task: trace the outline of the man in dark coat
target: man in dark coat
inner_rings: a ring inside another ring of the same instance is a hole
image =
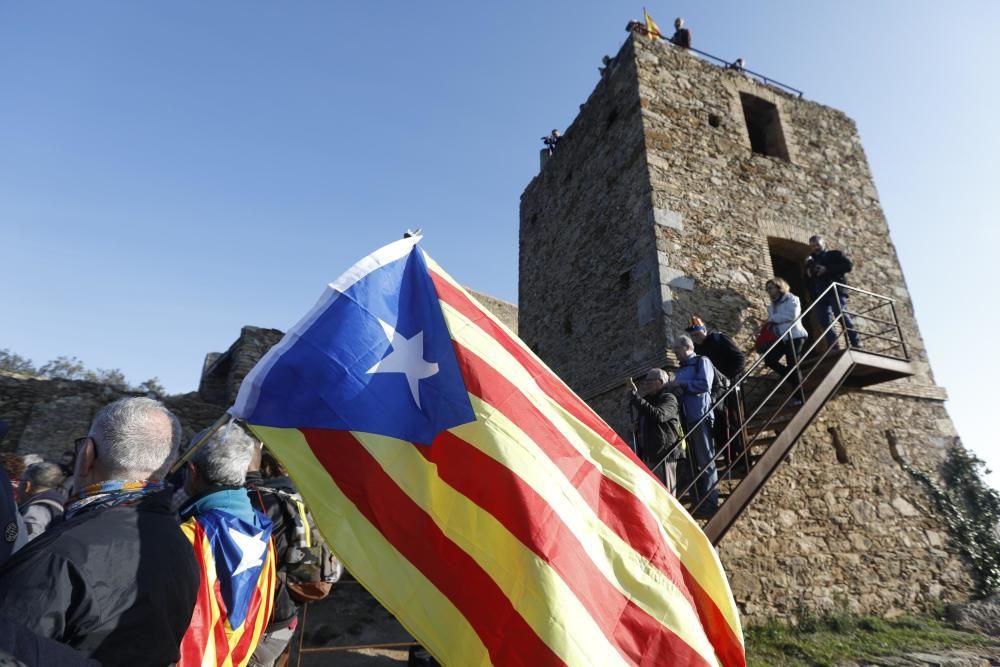
[[[691,34],[690,30],[684,27],[684,19],[679,17],[674,21],[675,32],[670,40],[676,46],[686,49],[690,49],[692,42]]]
[[[676,494],[676,476],[677,460],[685,455],[680,443],[680,429],[679,410],[677,398],[668,388],[669,375],[661,369],[652,369],[641,379],[638,387],[629,379],[628,386],[631,402],[638,415],[636,429],[638,436],[638,455],[652,469],[666,456],[668,460],[657,470],[658,476],[672,494]]]
[[[814,301],[823,295],[822,299],[814,306],[817,321],[822,330],[826,331],[825,338],[829,347],[834,348],[838,347],[838,328],[830,326],[836,318],[842,315],[843,325],[846,329],[851,347],[860,348],[861,344],[852,319],[845,309],[848,296],[846,290],[832,290],[824,295],[824,291],[834,282],[847,286],[846,274],[853,270],[853,262],[840,250],[827,250],[822,236],[814,235],[809,240],[812,251],[806,262],[807,287]]]
[[[736,382],[744,371],[746,356],[731,337],[717,331],[709,331],[703,320],[697,316],[692,316],[690,325],[686,330],[694,343],[695,353],[708,358],[716,369],[732,383]],[[727,461],[747,467],[743,456],[744,444],[739,428],[741,417],[739,388],[728,395],[724,409],[719,409],[715,423],[715,438],[721,448],[727,441],[729,446],[725,450]]]
[[[17,621],[38,636],[62,642],[105,665],[167,665],[178,661],[180,642],[189,624],[200,576],[191,548],[170,508],[170,495],[161,481],[176,455],[182,429],[174,416],[157,400],[130,396],[104,407],[96,416],[87,436],[76,440],[77,454],[74,476],[79,495],[66,506],[64,521],[54,526],[17,553],[0,569],[0,614]]]

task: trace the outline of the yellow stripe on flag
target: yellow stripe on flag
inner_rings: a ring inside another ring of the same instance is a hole
[[[682,509],[677,500],[659,483],[621,451],[607,444],[604,440],[566,411],[539,386],[524,367],[501,345],[479,327],[446,303],[440,302],[453,339],[486,360],[513,384],[519,388],[572,445],[607,477],[619,484],[649,508],[663,532],[665,545],[673,550],[692,576],[715,603],[738,638],[742,641],[742,633],[737,610],[716,551],[697,525]]]
[[[405,618],[408,631],[421,638],[426,648],[437,656],[447,656],[451,663],[474,667],[491,664],[487,650],[472,627],[454,605],[373,526],[343,494],[313,454],[303,434],[299,430],[252,426],[252,430],[287,469],[307,504],[321,533],[334,553],[350,567],[351,574],[370,591],[374,587],[379,593],[375,596],[384,607],[399,618]]]
[[[644,10],[644,15],[648,36],[652,39],[661,38],[662,34],[658,26],[648,13]]]
[[[610,643],[592,617],[552,567],[527,548],[494,517],[438,477],[437,466],[426,459],[411,444],[387,437],[361,433],[353,434],[400,487],[429,515],[448,537],[473,558],[491,577],[538,636],[569,665],[615,666],[628,664]]]
[[[475,412],[481,417],[476,422],[451,429],[453,433],[517,474],[543,498],[578,540],[588,557],[611,584],[651,617],[672,631],[696,651],[710,664],[717,664],[713,648],[705,636],[696,613],[674,584],[626,543],[597,516],[571,483],[540,448],[511,421],[495,408],[470,395]]]

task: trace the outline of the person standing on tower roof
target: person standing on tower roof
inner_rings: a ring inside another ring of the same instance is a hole
[[[681,48],[688,49],[692,47],[692,40],[690,30],[684,27],[684,19],[680,17],[677,17],[674,22],[675,32],[670,40],[673,44]]]
[[[553,129],[550,135],[541,138],[550,155],[554,153],[557,145],[561,138],[561,136],[557,129]]]
[[[830,348],[838,348],[838,335],[836,327],[830,327],[835,319],[842,316],[843,324],[846,329],[851,348],[862,348],[861,344],[851,316],[845,309],[848,298],[846,290],[831,290],[824,295],[824,291],[833,283],[847,285],[846,274],[852,271],[853,263],[846,254],[838,250],[827,250],[823,238],[819,235],[814,235],[809,240],[812,251],[806,261],[807,286],[814,301],[823,295],[822,299],[816,306],[816,316],[821,329],[826,330],[825,339]]]

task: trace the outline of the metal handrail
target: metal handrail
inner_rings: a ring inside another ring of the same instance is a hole
[[[768,77],[760,73],[744,68],[740,68],[736,66],[735,61],[731,62],[707,52],[691,47],[686,47],[684,50],[692,52],[723,65],[726,69],[749,75],[760,80],[765,84],[779,87],[795,95],[799,98],[803,98],[804,92],[798,89]],[[658,32],[654,37],[673,45],[673,41]],[[647,36],[652,36],[642,24],[637,24],[635,28]]]
[[[795,359],[789,370],[766,395],[749,415],[741,416],[739,427],[721,447],[716,448],[715,456],[728,453],[736,440],[742,436],[744,440],[744,451],[738,458],[746,458],[749,467],[750,447],[765,432],[796,394],[796,389],[801,393],[804,386],[835,348],[829,345],[803,378],[801,374],[802,364],[836,326],[844,321],[845,315],[875,320],[882,324],[890,325],[891,329],[875,334],[859,331],[856,326],[852,329],[856,335],[889,340],[902,350],[902,358],[908,361],[908,353],[895,309],[895,299],[838,283],[831,283],[800,315],[776,341],[759,355],[758,359],[736,379],[723,395],[713,403],[701,418],[684,434],[693,433],[699,428],[710,428],[707,423],[718,408],[723,407],[734,393],[740,391],[742,384],[764,365],[766,357],[786,341],[796,324],[801,324],[820,303],[827,307],[827,299],[832,297],[838,305],[841,301],[841,292],[855,292],[876,298],[883,302],[880,306],[890,305],[894,321],[883,321],[868,317],[862,313],[852,313],[842,306],[830,323],[799,357]],[[789,392],[782,403],[756,431],[751,437],[747,438],[746,425],[752,422],[778,392],[794,375],[798,380],[797,387]],[[683,442],[683,438],[678,438],[659,462],[652,467],[654,473],[666,464]],[[708,470],[710,466],[704,466],[690,481],[683,491],[678,492],[678,498],[688,493]],[[852,349],[848,327],[843,325],[848,350]],[[891,339],[880,334],[890,332],[893,327],[899,338]],[[733,462],[727,467],[725,474],[727,479],[732,479]],[[698,500],[691,509],[693,513],[705,500],[707,496]],[[723,478],[720,474],[715,489]],[[873,312],[874,308],[863,312]]]

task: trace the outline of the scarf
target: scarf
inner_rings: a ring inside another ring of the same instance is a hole
[[[165,488],[164,482],[159,480],[109,480],[91,485],[83,489],[65,508],[65,519],[70,519],[82,512],[118,506],[124,506],[136,504],[144,498]]]

